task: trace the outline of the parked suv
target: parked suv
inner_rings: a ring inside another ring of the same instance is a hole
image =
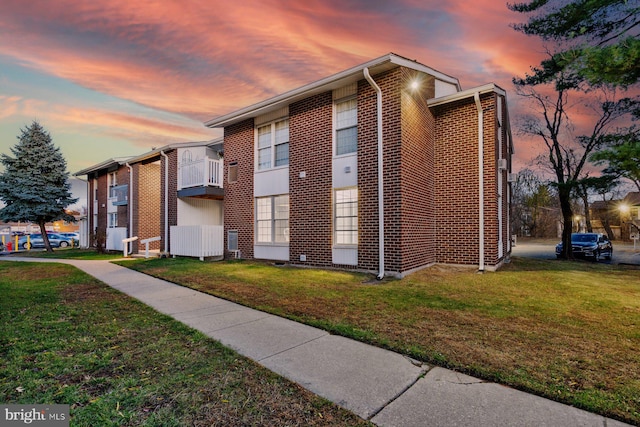
[[[593,261],[597,261],[603,258],[610,260],[612,259],[613,251],[612,244],[608,237],[601,233],[572,233],[571,238],[572,249],[574,257],[583,257],[592,259]],[[556,247],[556,256],[559,258],[562,251],[563,245],[561,241]]]

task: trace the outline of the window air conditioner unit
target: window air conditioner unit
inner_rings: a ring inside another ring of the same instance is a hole
[[[507,168],[507,160],[505,159],[498,159],[498,169],[502,170],[506,170]]]
[[[508,172],[507,181],[511,183],[516,182],[517,178],[517,174],[515,173],[509,173]]]

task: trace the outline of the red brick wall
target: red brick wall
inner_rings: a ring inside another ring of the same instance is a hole
[[[225,198],[224,205],[225,249],[226,257],[231,255],[226,252],[227,244],[227,231],[232,230],[238,230],[238,245],[242,258],[253,258],[254,229],[253,210],[254,203],[253,196],[254,158],[254,131],[253,118],[249,120],[224,128],[224,180]],[[238,172],[238,180],[234,183],[228,183],[228,168],[230,162],[237,162]]]
[[[108,224],[108,199],[110,190],[108,186],[109,182],[108,175],[113,171],[100,170],[88,176],[90,192],[90,197],[88,202],[88,206],[90,210],[89,222],[89,228],[91,234],[97,232],[102,233],[106,236],[106,232]],[[129,171],[125,164],[116,169],[116,185],[129,185]],[[118,216],[117,227],[127,227],[128,223],[128,205],[123,205],[116,208]],[[98,206],[98,220],[97,224],[93,224],[93,202],[95,194],[93,180],[96,176],[98,181],[97,186],[98,190],[97,194]],[[92,246],[95,242],[91,242]]]
[[[437,107],[433,110],[436,117],[435,181],[437,261],[441,263],[466,264],[479,264],[479,226],[478,133],[477,110],[473,98],[469,98]],[[497,257],[497,187],[495,179],[496,167],[495,94],[481,95],[481,103],[484,113],[484,170],[485,262],[489,265],[495,264]]]
[[[498,126],[498,122],[496,122],[496,132],[502,133],[502,146],[499,152],[498,158],[502,158],[507,160],[507,169],[500,172],[497,179],[502,180],[502,212],[503,226],[502,230],[503,252],[503,258],[508,255],[509,245],[509,241],[511,234],[510,211],[510,185],[507,181],[507,175],[511,170],[511,166],[512,160],[509,146],[508,117],[506,97],[496,95],[502,99],[502,108],[501,127]],[[496,135],[496,143],[498,143],[498,138]],[[496,114],[496,120],[498,119]]]
[[[137,176],[138,197],[137,202],[137,211],[134,211],[134,222],[137,226],[137,236],[140,238],[133,244],[140,250],[144,250],[146,246],[139,241],[149,238],[160,236],[161,228],[160,229],[162,215],[161,204],[162,191],[161,184],[161,170],[160,163],[153,159],[148,162],[139,163],[134,166]],[[156,241],[149,244],[149,248],[156,250],[160,249],[161,242]]]
[[[358,179],[359,201],[359,235],[358,258],[359,268],[375,271],[379,268],[378,164],[377,155],[377,93],[366,80],[360,80],[358,90]],[[400,253],[394,242],[388,242],[390,237],[399,234],[400,228],[398,217],[400,213],[399,172],[396,168],[398,160],[389,156],[399,156],[401,137],[400,117],[401,103],[399,88],[401,73],[399,68],[379,75],[372,76],[382,91],[383,101],[383,160],[385,180],[384,197],[385,227],[385,266],[387,270],[396,270],[400,264]]]
[[[289,177],[290,203],[289,217],[290,225],[290,262],[319,266],[331,266],[332,260],[332,110],[333,99],[331,91],[313,96],[289,106],[290,130],[290,139],[289,152],[290,156]],[[306,255],[306,262],[299,262],[301,253]],[[306,172],[306,178],[300,178],[300,172]]]
[[[401,173],[401,187],[399,191],[401,196],[400,233],[400,241],[391,240],[401,253],[401,263],[399,271],[407,271],[434,263],[436,259],[435,218],[435,177],[434,173],[435,143],[435,120],[425,101],[435,96],[435,78],[403,68],[402,82],[402,142],[400,159],[394,165]],[[407,83],[419,77],[420,85],[418,92],[408,89]]]
[[[132,222],[129,236],[139,236],[140,232],[139,225],[139,217],[138,213],[140,208],[140,163],[131,165],[132,171],[131,195],[131,200],[129,200],[128,206],[132,211],[131,220]],[[132,244],[132,253],[138,253],[138,242],[134,241]]]
[[[403,68],[398,68],[373,77],[382,90],[383,104],[383,135],[384,205],[385,271],[402,272],[435,262],[434,236],[435,232],[435,218],[433,161],[434,153],[433,116],[425,101],[434,95],[434,79],[421,74],[422,80],[419,92],[414,93],[408,90],[408,84],[417,76],[416,72]],[[359,269],[378,270],[378,183],[376,93],[367,81],[362,80],[359,85],[358,121],[359,125],[358,142],[358,185],[360,193],[360,219]]]
[[[472,98],[429,109],[425,101],[435,95],[434,78],[424,75],[420,92],[414,93],[406,88],[417,72],[402,68],[397,68],[373,77],[383,92],[385,248],[385,267],[387,271],[404,272],[434,263],[478,264],[478,209],[477,110]],[[289,187],[290,191],[290,263],[332,267],[332,93],[326,92],[289,105],[290,143]],[[378,270],[378,213],[376,93],[365,79],[358,82],[358,162],[359,226],[358,269]],[[254,165],[254,140],[253,119],[225,128],[225,231],[239,230],[239,247],[244,258],[253,257],[254,230],[253,193]],[[488,265],[497,264],[497,160],[501,155],[497,150],[496,94],[486,94],[481,98],[484,111],[485,260]],[[229,162],[238,163],[238,182],[231,184],[227,182]],[[505,174],[504,218],[508,215]],[[298,261],[302,254],[306,255],[307,262]],[[505,223],[505,241],[508,237],[508,228]],[[306,178],[300,178],[300,172],[306,172]]]
[[[106,173],[101,173],[103,174],[98,175],[98,190],[97,194],[98,202],[98,222],[95,226],[97,230],[97,233],[100,233],[106,236],[107,220],[107,200],[108,196],[107,177]]]
[[[177,156],[177,150],[172,150],[171,152],[165,153],[167,156],[169,165],[169,176],[168,201],[164,199],[165,189],[165,163],[168,161],[163,157],[161,157],[161,169],[160,173],[161,177],[161,202],[160,207],[161,211],[160,230],[160,235],[163,237],[161,242],[167,242],[167,246],[162,248],[166,253],[171,249],[170,234],[170,227],[177,225],[177,169],[178,165]],[[168,203],[168,226],[167,228],[169,235],[165,237],[165,203]]]

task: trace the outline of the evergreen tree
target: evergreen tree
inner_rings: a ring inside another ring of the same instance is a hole
[[[562,72],[569,74],[580,80],[584,79],[591,85],[608,84],[625,87],[636,84],[640,78],[640,7],[638,1],[620,0],[575,0],[571,1],[549,0],[531,0],[527,2],[507,5],[512,10],[530,15],[528,22],[514,25],[513,28],[528,35],[533,35],[562,46],[548,59],[541,63],[541,67],[534,70],[537,77],[544,78]]]
[[[35,120],[31,125],[21,130],[21,135],[17,137],[19,141],[11,150],[14,158],[2,153],[0,162],[4,167],[4,171],[0,176],[0,199],[7,205],[0,210],[0,218],[4,221],[30,221],[39,225],[47,252],[52,251],[45,228],[45,223],[57,220],[76,221],[73,217],[65,212],[65,208],[78,200],[71,196],[65,160],[58,147],[54,145],[49,133]]]
[[[608,164],[604,172],[625,178],[633,182],[640,192],[640,130],[634,130],[634,132],[629,134],[628,140],[615,145],[608,149],[597,152],[592,155],[591,160],[596,162],[596,164]]]

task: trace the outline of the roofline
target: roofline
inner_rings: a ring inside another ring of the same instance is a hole
[[[388,63],[409,68],[429,74],[438,79],[454,85],[460,90],[460,83],[457,79],[412,60],[400,56],[393,53],[388,54],[322,79],[249,106],[205,122],[206,126],[211,128],[222,127],[259,115],[269,110],[283,106],[312,95],[330,90],[340,81],[352,79],[360,76],[364,79],[363,70],[367,68],[373,68]],[[354,81],[361,80],[358,78]]]
[[[211,140],[191,142],[172,143],[164,146],[136,156],[112,158],[84,169],[73,174],[75,176],[87,175],[94,172],[105,169],[115,165],[123,165],[127,163],[135,163],[149,159],[157,155],[162,151],[167,151],[178,148],[185,147],[195,147],[215,145],[223,143],[223,138],[222,137]]]
[[[158,156],[163,151],[170,151],[178,148],[191,147],[198,147],[222,144],[224,139],[221,137],[215,139],[206,141],[186,142],[175,143],[169,144],[134,157],[129,158],[128,163],[136,163]]]
[[[106,169],[114,165],[121,165],[126,163],[131,157],[115,157],[117,158],[112,158],[84,169],[77,172],[72,175],[75,176],[87,175],[90,173],[95,172],[99,170]]]
[[[506,97],[506,92],[501,88],[493,83],[489,83],[484,85],[472,88],[452,94],[437,98],[433,98],[426,101],[429,107],[432,107],[456,101],[472,97],[477,93],[482,94],[494,92]]]
[[[514,147],[511,127],[510,122],[509,111],[507,107],[506,91],[493,83],[489,83],[487,84],[438,98],[434,98],[427,100],[427,104],[429,107],[433,107],[473,97],[477,93],[481,95],[488,93],[497,93],[497,94],[505,97],[505,105],[504,107],[507,115],[506,126],[507,126],[508,138],[510,142],[509,147],[510,153],[513,154],[515,150]]]

